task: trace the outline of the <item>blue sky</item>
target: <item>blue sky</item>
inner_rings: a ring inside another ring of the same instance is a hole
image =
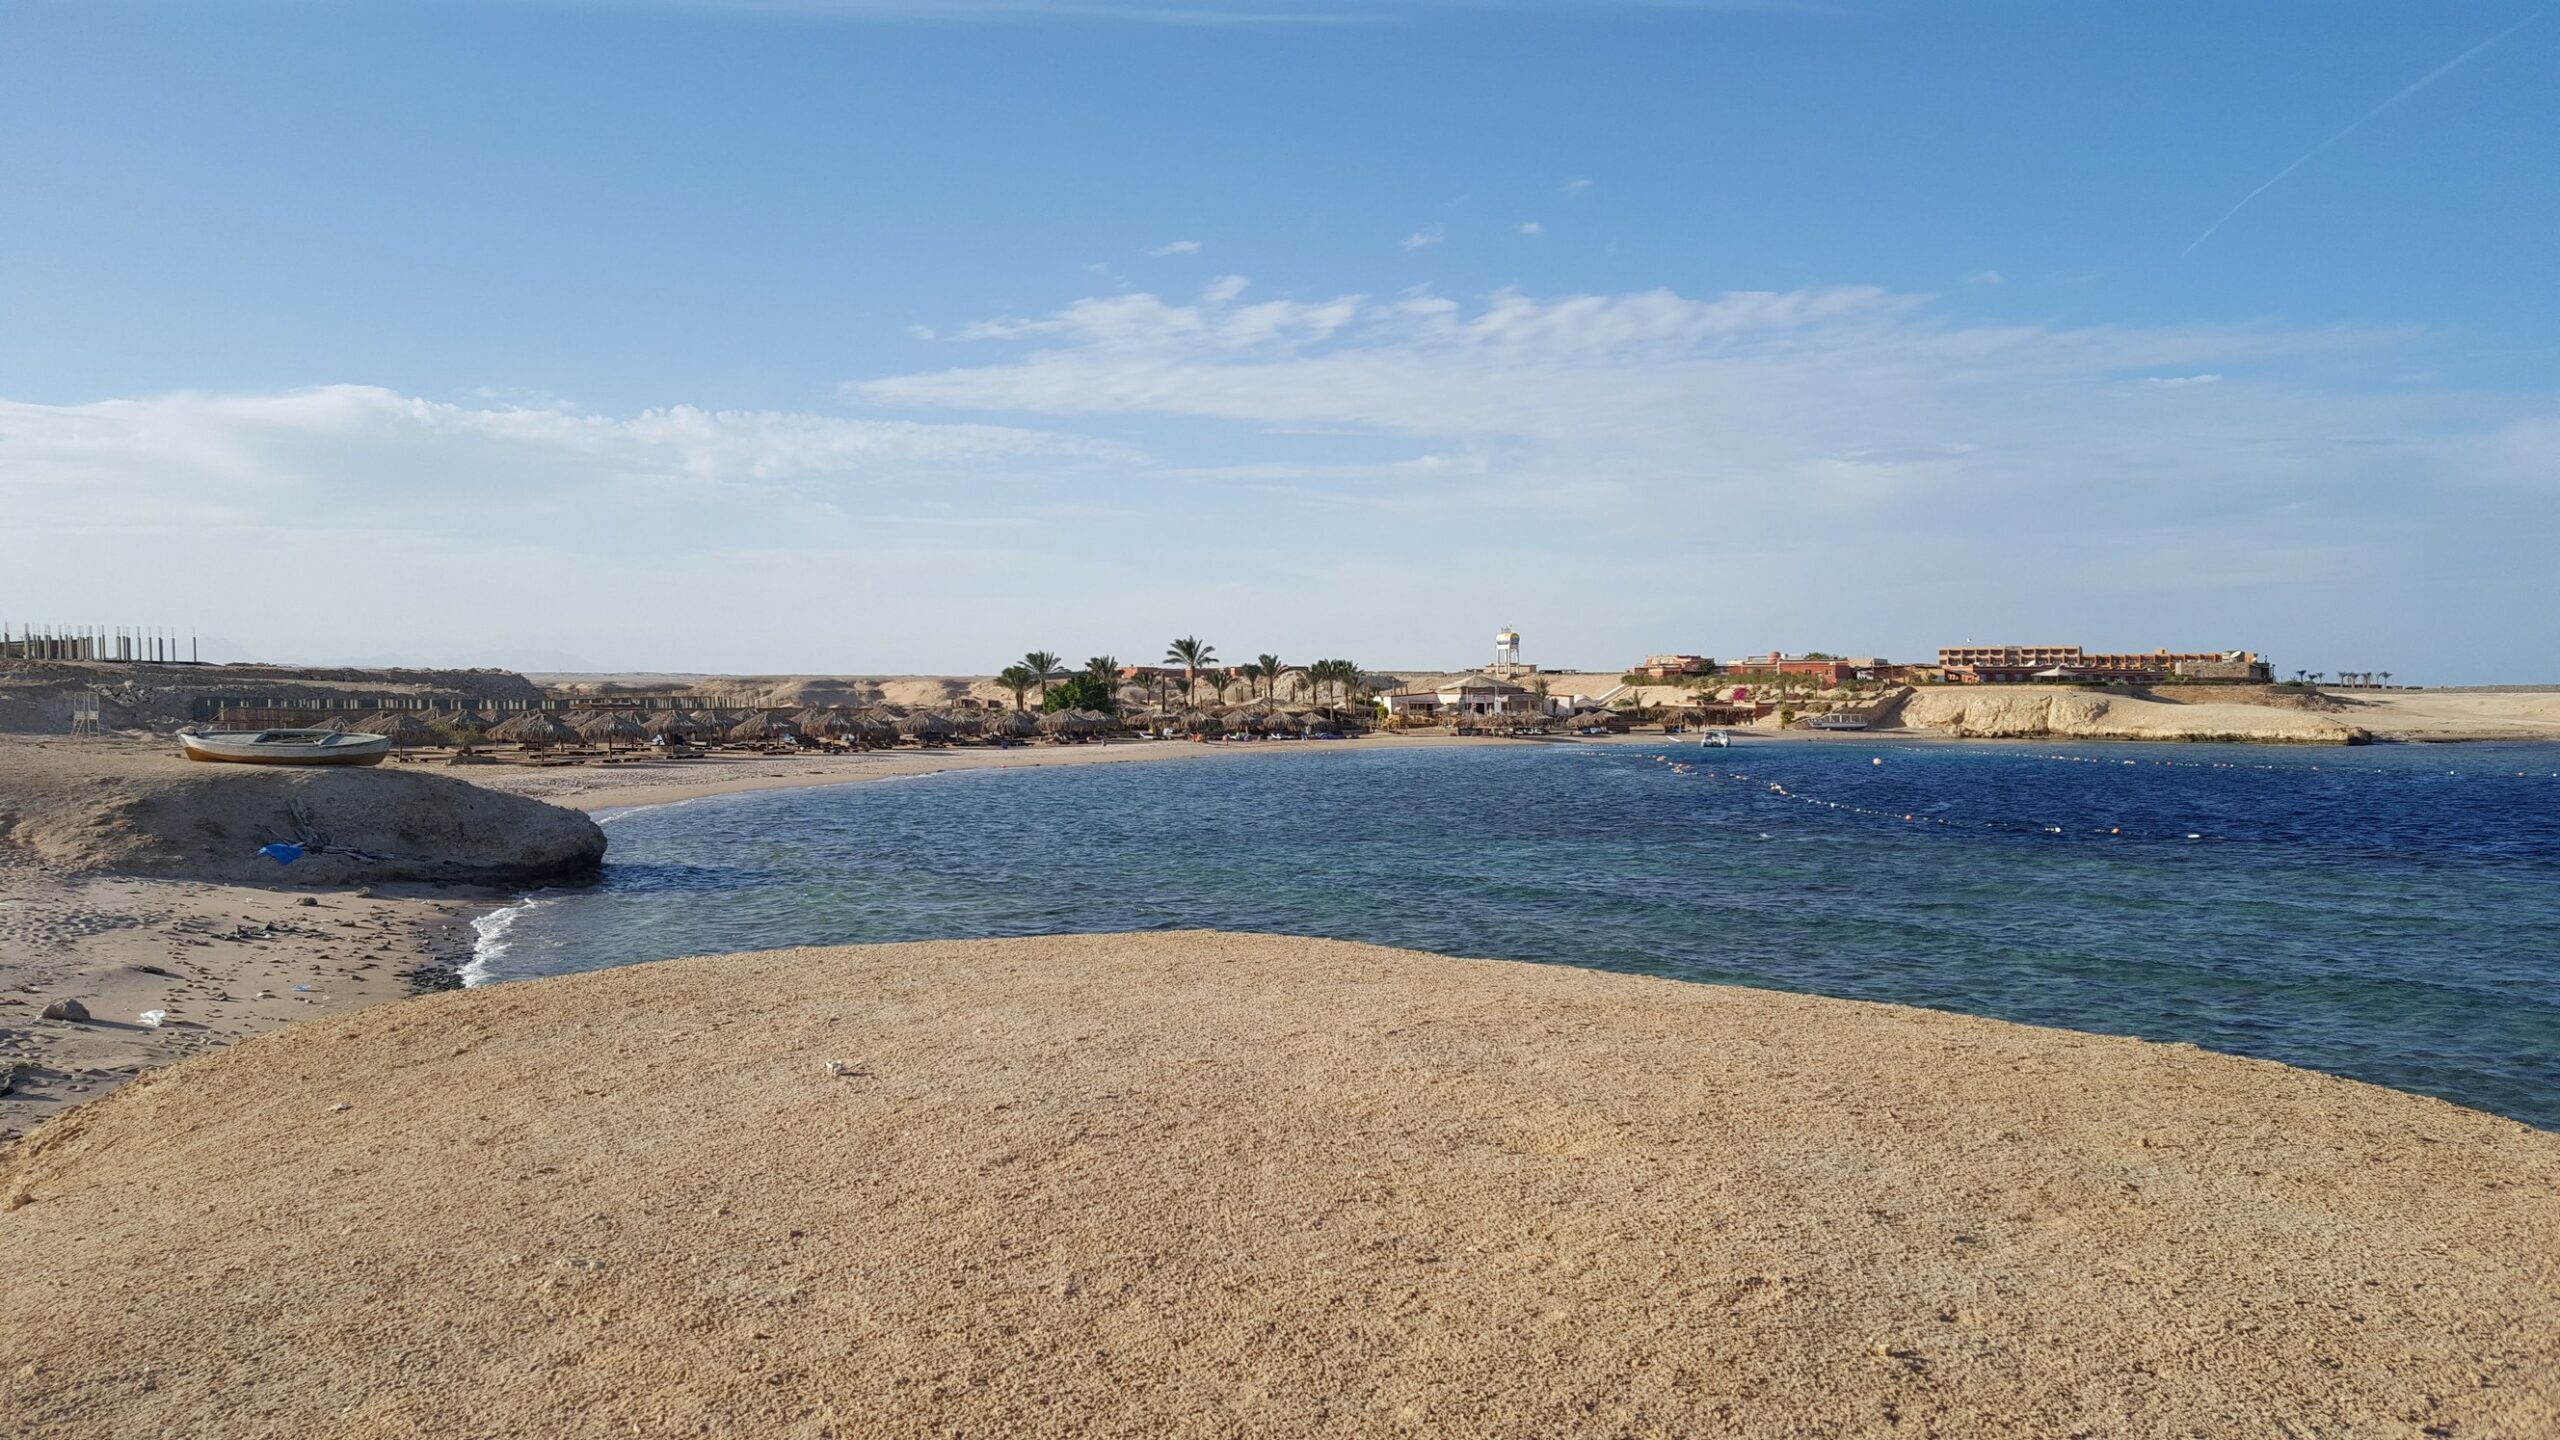
[[[1029,647],[1153,657],[1168,635],[1390,666],[1463,662],[1511,623],[1543,662],[1612,667],[1650,649],[1822,648],[1909,657],[1961,640],[2263,648],[2285,669],[2382,669],[2441,682],[2560,678],[2560,286],[2560,21],[2523,4],[2175,4],[1045,3],[19,2],[0,19],[0,511],[11,534],[0,614],[194,626],[268,656],[575,659],[612,668],[986,670]]]

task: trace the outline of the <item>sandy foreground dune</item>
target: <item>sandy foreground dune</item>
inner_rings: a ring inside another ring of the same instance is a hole
[[[683,961],[415,999],[297,1026],[148,1075],[0,1152],[0,1412],[25,1435],[401,1435],[2496,1435],[2560,1435],[2560,1137],[2453,1106],[2261,1062],[1908,1009],[1305,940],[1194,933],[803,950]]]

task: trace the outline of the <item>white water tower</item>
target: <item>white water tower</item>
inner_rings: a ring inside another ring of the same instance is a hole
[[[1518,668],[1520,664],[1520,652],[1521,636],[1514,630],[1506,627],[1498,633],[1495,639],[1497,650],[1495,664],[1497,670]]]

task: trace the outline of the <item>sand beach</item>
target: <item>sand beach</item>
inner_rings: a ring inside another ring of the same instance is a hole
[[[1,1153],[0,1380],[20,1434],[1367,1435],[1371,1434],[2538,1435],[2560,1425],[2560,1137],[2441,1103],[2256,1061],[1916,1010],[1276,937],[1190,933],[810,950],[674,962],[422,998],[295,1027],[155,1073]]]

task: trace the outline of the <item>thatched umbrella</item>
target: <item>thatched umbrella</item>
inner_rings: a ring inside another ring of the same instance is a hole
[[[679,741],[689,740],[701,733],[701,727],[695,720],[679,711],[669,710],[650,715],[643,723],[643,731],[649,738]]]
[[[1203,736],[1214,736],[1222,734],[1227,727],[1218,715],[1202,711],[1191,711],[1183,714],[1178,722],[1181,728],[1192,734]]]
[[[988,717],[974,711],[962,710],[943,711],[941,718],[951,727],[951,733],[956,737],[974,737],[982,733]]]
[[[1022,711],[1008,711],[989,719],[984,730],[989,736],[1012,739],[1028,738],[1042,732],[1044,725],[1042,720]]]
[[[1038,720],[1037,725],[1040,731],[1053,737],[1063,737],[1077,732],[1078,727],[1073,710],[1060,710],[1043,714]]]
[[[756,711],[748,715],[729,728],[726,734],[729,739],[744,742],[754,742],[785,739],[797,734],[797,728],[789,718]]]
[[[570,743],[580,738],[576,731],[550,712],[536,710],[522,713],[500,725],[490,732],[493,738],[536,749]]]
[[[435,727],[416,711],[401,710],[377,713],[359,722],[353,728],[365,732],[389,737],[395,749],[433,743],[439,738]]]
[[[1576,728],[1599,727],[1623,733],[1631,723],[1624,715],[1604,709],[1575,715],[1571,722]]]
[[[602,712],[584,724],[574,726],[584,739],[604,744],[609,750],[618,744],[640,744],[648,738],[648,732],[642,724],[626,712]]]
[[[798,712],[790,718],[803,734],[822,736],[839,736],[845,733],[848,717],[844,711],[811,706]]]
[[[951,723],[940,715],[928,712],[920,712],[905,716],[896,722],[898,732],[921,743],[932,743],[948,739],[952,732]]]

